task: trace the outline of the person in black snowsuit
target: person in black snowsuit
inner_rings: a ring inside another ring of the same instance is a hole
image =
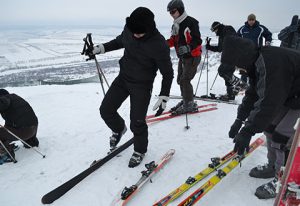
[[[100,113],[107,126],[112,130],[113,134],[110,138],[110,145],[112,149],[116,147],[121,137],[126,131],[126,126],[124,121],[117,111],[123,102],[130,96],[130,128],[134,135],[134,152],[129,162],[129,167],[134,167],[139,165],[147,151],[148,141],[148,128],[145,119],[150,100],[154,80],[158,69],[161,72],[163,79],[158,101],[154,106],[154,109],[160,108],[161,113],[165,108],[169,98],[169,94],[173,78],[173,70],[170,58],[170,50],[164,37],[159,32],[156,27],[154,19],[154,14],[147,8],[143,7],[139,7],[132,12],[130,16],[126,18],[126,24],[122,33],[113,40],[109,42],[95,46],[93,52],[95,54],[100,54],[119,49],[124,48],[124,56],[119,60],[120,68],[120,72],[113,82],[104,98],[100,107]]]
[[[170,47],[175,47],[176,53],[179,59],[178,66],[178,71],[177,82],[180,86],[181,93],[183,100],[179,102],[176,106],[171,109],[172,113],[180,114],[197,111],[198,110],[197,105],[194,101],[194,97],[193,88],[191,81],[194,77],[197,71],[197,68],[201,61],[202,43],[201,35],[199,29],[199,23],[196,19],[192,17],[187,15],[184,5],[182,0],[173,0],[168,3],[167,9],[174,20],[172,27],[171,37],[167,40]]]
[[[0,113],[2,117],[5,121],[5,125],[0,127],[0,140],[3,144],[0,145],[0,163],[8,162],[12,162],[13,160],[11,157],[15,158],[14,149],[12,144],[9,144],[13,141],[19,140],[7,131],[9,131],[16,135],[27,143],[32,146],[38,146],[39,142],[36,136],[38,127],[38,119],[35,114],[32,108],[27,101],[26,101],[21,97],[15,94],[11,93],[4,89],[0,89]],[[11,155],[11,156],[7,153],[6,148]],[[29,146],[23,145],[27,148]]]
[[[240,79],[233,74],[235,70],[235,65],[221,64],[218,69],[218,72],[221,77],[225,80],[225,82],[227,93],[226,95],[223,95],[219,98],[226,101],[235,99],[235,96],[244,85],[244,83],[240,81]],[[222,52],[223,48],[223,42],[225,37],[230,36],[235,36],[237,35],[235,30],[232,26],[228,25],[221,24],[220,22],[215,21],[211,26],[211,31],[217,33],[215,34],[219,37],[218,40],[218,44],[219,45],[215,46],[210,45],[210,40],[208,40],[206,45],[206,49],[215,52]]]
[[[233,65],[239,68],[243,68],[248,75],[250,85],[246,92],[241,104],[238,108],[237,118],[231,127],[229,133],[229,138],[234,138],[235,144],[234,150],[241,155],[249,145],[252,136],[257,133],[264,132],[267,138],[268,158],[268,164],[256,167],[251,170],[249,175],[258,178],[268,178],[273,177],[273,180],[257,188],[255,195],[259,198],[266,199],[275,197],[275,184],[277,180],[276,174],[285,163],[295,131],[293,127],[300,115],[300,53],[294,50],[270,46],[258,47],[250,40],[232,36],[226,38],[223,47],[223,51],[221,59],[221,63]]]
[[[237,32],[238,36],[252,40],[257,46],[263,46],[263,37],[265,40],[265,45],[268,46],[271,44],[272,40],[272,34],[265,26],[260,24],[260,22],[256,20],[256,16],[254,14],[250,14],[249,16],[248,14],[247,20],[244,25],[245,26],[240,27],[238,31]],[[241,78],[243,82],[248,82],[247,76],[242,70],[241,73]]]
[[[297,24],[288,26],[281,30],[279,34],[278,35],[278,39],[282,41],[281,42],[280,47],[282,47],[294,49],[300,51],[300,21],[298,18],[298,23]],[[292,18],[297,18],[299,17],[296,15]]]

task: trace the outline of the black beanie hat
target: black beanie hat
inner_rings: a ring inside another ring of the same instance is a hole
[[[9,94],[9,92],[8,91],[4,89],[0,89],[0,96]]]
[[[156,27],[154,19],[154,14],[148,8],[142,7],[138,7],[132,12],[130,16],[126,18],[126,25],[129,30],[133,33],[137,34],[148,33],[154,31]]]

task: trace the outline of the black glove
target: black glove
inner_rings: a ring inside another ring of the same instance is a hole
[[[190,53],[190,49],[189,45],[183,45],[185,46],[180,46],[178,49],[178,55],[181,56],[185,54]]]
[[[248,153],[249,149],[249,146],[251,138],[254,134],[250,132],[249,132],[243,128],[235,137],[234,142],[235,142],[234,151],[238,153],[238,155],[244,155],[245,149]]]
[[[235,138],[235,137],[238,133],[243,123],[240,119],[236,119],[234,123],[232,125],[228,134],[230,138],[233,138],[231,139]]]

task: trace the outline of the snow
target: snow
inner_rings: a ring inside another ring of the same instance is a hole
[[[33,107],[39,119],[38,137],[40,141],[39,150],[47,155],[45,159],[32,150],[21,147],[16,153],[17,164],[10,163],[0,166],[0,206],[17,206],[21,205],[36,206],[42,205],[41,200],[42,196],[87,168],[93,160],[104,157],[108,151],[108,137],[112,134],[99,115],[99,106],[103,98],[101,87],[99,83],[88,83],[90,84],[64,85],[46,85],[26,87],[13,87],[7,88],[10,92],[18,94],[27,100]],[[148,151],[142,164],[135,168],[128,168],[128,162],[133,150],[132,146],[94,172],[71,190],[51,205],[56,206],[71,206],[75,205],[94,206],[106,206],[110,204],[116,195],[126,186],[130,186],[136,182],[140,176],[140,171],[144,170],[144,164],[154,160],[158,160],[167,150],[174,148],[176,152],[172,159],[165,165],[163,169],[152,178],[153,183],[147,183],[128,204],[133,206],[148,205],[153,204],[185,181],[189,176],[193,176],[207,166],[211,157],[222,156],[233,148],[232,139],[228,138],[227,133],[236,116],[237,106],[219,103],[217,110],[188,116],[189,130],[185,129],[186,121],[184,116],[149,125],[149,142]],[[267,161],[265,147],[261,147],[243,161],[241,167],[237,167],[234,171],[227,176],[200,201],[198,205],[247,206],[263,206],[272,205],[273,200],[259,200],[254,195],[256,188],[267,181],[251,178],[248,174],[251,168]],[[219,61],[219,54],[209,52],[209,88],[215,77]],[[160,90],[161,77],[159,73],[154,84],[153,94],[147,114],[153,114],[152,108],[157,100],[155,96]],[[127,99],[118,111],[129,126],[129,100]],[[202,75],[197,95],[206,94],[206,67]],[[225,92],[224,81],[218,77],[212,92],[219,94]],[[202,185],[203,180],[170,205],[176,205],[188,195]],[[174,78],[171,94],[180,95],[179,88]],[[133,136],[128,130],[120,142],[123,143]],[[171,109],[179,100],[169,100],[167,107]],[[106,76],[111,84],[117,73],[111,73]],[[199,76],[199,72],[192,82],[195,89]],[[207,104],[203,101],[197,101],[198,105]],[[241,103],[241,95],[236,100]],[[174,63],[175,72],[178,66]],[[262,134],[258,134],[254,137],[258,137]],[[4,124],[2,118],[0,123]]]

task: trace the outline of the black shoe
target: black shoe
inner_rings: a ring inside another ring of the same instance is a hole
[[[249,176],[257,178],[267,179],[265,178],[274,178],[275,176],[275,172],[276,174],[274,166],[270,165],[271,164],[266,164],[264,165],[259,165],[256,167],[255,167],[250,171]]]
[[[170,109],[170,112],[176,111],[177,109],[183,105],[183,100],[181,100],[178,104]]]
[[[126,124],[122,132],[116,133],[113,132],[111,137],[110,138],[110,149],[113,150],[115,149],[117,145],[120,141],[121,137],[124,135],[127,130]]]
[[[225,101],[231,101],[235,100],[235,95],[233,94],[224,94],[226,95],[221,95],[219,98],[220,100]]]
[[[255,195],[260,199],[268,199],[275,198],[276,196],[276,184],[278,180],[276,179],[278,178],[274,178],[274,179],[267,183],[260,186],[256,189]]]
[[[174,111],[173,110],[172,115],[178,115],[187,113],[196,112],[198,111],[198,108],[197,103],[193,102],[195,101],[191,101],[186,103],[185,103]]]
[[[33,137],[27,140],[24,141],[32,147],[38,147],[39,145],[39,141],[36,136]],[[27,149],[31,148],[27,145],[23,143],[24,147]]]
[[[0,165],[4,163],[13,162],[14,162],[15,155],[13,147],[15,146],[8,144],[6,145],[5,143],[5,148],[3,148],[0,144]],[[6,151],[7,149],[8,151],[8,152]],[[9,151],[9,155],[8,153]]]
[[[128,167],[131,168],[133,168],[139,165],[142,161],[145,155],[145,154],[140,153],[138,152],[134,152],[131,158],[130,158]]]

